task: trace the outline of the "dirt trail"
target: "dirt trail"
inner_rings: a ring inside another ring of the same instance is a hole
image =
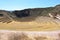
[[[22,40],[26,38],[26,35],[28,39],[29,38],[32,40],[36,40],[35,37],[38,37],[39,40],[42,38],[42,39],[47,40],[60,40],[60,36],[59,33],[60,35],[60,30],[54,31],[18,31],[6,30],[0,30],[0,40],[15,40],[16,37],[17,40],[21,40],[22,39]],[[20,37],[24,37],[22,38]],[[2,36],[2,34],[3,34],[3,35]],[[23,34],[24,35],[22,35],[22,34]],[[40,38],[39,39],[39,37],[40,37]]]

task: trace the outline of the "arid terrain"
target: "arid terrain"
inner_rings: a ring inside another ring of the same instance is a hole
[[[60,40],[60,5],[57,5],[53,7],[41,8],[36,8],[28,9],[20,10],[8,11],[4,10],[0,10],[0,40]]]
[[[11,30],[16,30],[29,31],[39,31],[52,30],[60,30],[60,20],[54,19],[47,17],[40,17],[34,21],[28,22],[23,22],[11,21],[13,22],[6,24],[8,23],[2,23],[1,21],[0,25],[0,29]]]
[[[60,30],[58,31],[59,30],[55,31],[17,31],[5,30],[0,30],[0,40],[60,40]]]
[[[1,29],[4,30],[16,30],[29,31],[44,31],[49,30],[47,31],[56,30],[60,30],[60,5],[57,5],[54,7],[40,8],[27,9],[21,10],[8,11],[4,10],[0,10],[0,31]]]

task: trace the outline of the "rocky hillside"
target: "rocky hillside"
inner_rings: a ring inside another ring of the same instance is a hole
[[[42,8],[34,8],[30,9],[18,10],[10,11],[0,10],[0,29],[14,30],[17,30],[28,31],[26,30],[31,31],[43,31],[44,30],[45,31],[50,30],[48,31],[55,30],[60,30],[60,5],[58,5],[54,7]],[[8,23],[8,24],[7,25],[7,23]]]
[[[32,21],[41,16],[45,17],[49,17],[49,13],[53,13],[51,15],[54,17],[58,15],[56,14],[60,14],[60,5],[56,5],[55,7],[51,7],[43,8],[33,8],[29,9],[19,10],[10,11],[0,10],[0,22],[6,23],[5,22],[9,23],[13,21],[28,22]]]

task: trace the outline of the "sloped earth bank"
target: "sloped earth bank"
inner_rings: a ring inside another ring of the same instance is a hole
[[[49,31],[56,30],[60,30],[60,20],[51,18],[49,17],[37,17],[35,21],[25,22],[20,22],[14,21],[10,23],[6,24],[8,23],[4,23],[0,22],[0,29],[5,30],[18,30],[22,31],[20,30],[25,31]]]
[[[60,30],[54,31],[17,31],[5,30],[0,30],[0,40],[60,40]]]

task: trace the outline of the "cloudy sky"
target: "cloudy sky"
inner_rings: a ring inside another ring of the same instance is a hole
[[[28,8],[40,8],[47,7],[54,6],[58,4],[60,4],[60,0],[0,0],[0,10],[20,10]]]

